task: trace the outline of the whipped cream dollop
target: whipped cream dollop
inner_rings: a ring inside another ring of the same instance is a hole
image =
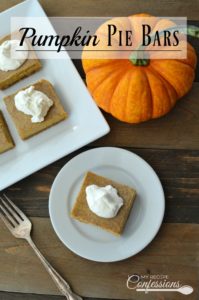
[[[108,185],[104,187],[100,187],[96,185],[90,185],[86,187],[86,197],[89,208],[91,211],[100,217],[107,218],[112,218],[116,216],[124,201],[121,197],[119,197],[116,189],[110,185]]]
[[[19,40],[5,40],[0,46],[0,70],[3,71],[8,71],[17,69],[27,60],[28,56],[28,47],[26,43],[23,43],[23,46],[19,46],[20,42]],[[21,51],[15,51],[17,50],[23,50]]]
[[[53,104],[53,102],[47,95],[40,91],[36,90],[35,90],[34,86],[33,86],[28,87],[28,88],[17,93],[14,98],[16,109],[24,113],[25,114],[30,115],[33,117],[31,119],[32,123],[35,123],[44,121],[44,117],[45,117],[49,109]]]

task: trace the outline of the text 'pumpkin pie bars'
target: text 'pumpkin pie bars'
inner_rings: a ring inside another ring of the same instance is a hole
[[[1,111],[0,112],[0,153],[2,153],[8,150],[13,148],[15,146],[12,138],[7,125],[5,120]]]
[[[41,64],[37,57],[35,53],[28,42],[24,42],[23,46],[20,46],[20,35],[15,33],[11,34],[13,35],[8,35],[0,39],[0,89],[4,89],[12,85],[17,82],[23,78],[28,76],[37,71],[41,68]]]
[[[103,177],[89,171],[85,176],[85,177],[73,208],[71,212],[71,217],[79,221],[97,226],[112,233],[117,236],[121,235],[123,231],[128,218],[136,196],[136,191],[132,188],[128,186],[118,183],[107,178]]]
[[[51,83],[45,79],[41,79],[35,83],[24,88],[11,95],[5,97],[4,100],[8,111],[16,127],[19,134],[22,139],[26,139],[58,123],[67,118],[67,114],[64,109]]]

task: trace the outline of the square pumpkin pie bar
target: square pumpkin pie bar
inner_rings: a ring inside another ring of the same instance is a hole
[[[16,127],[19,134],[22,139],[26,139],[56,124],[65,119],[66,119],[67,115],[51,83],[45,79],[41,79],[35,83],[24,88],[11,95],[5,97],[4,100],[8,111],[11,117],[14,122]],[[44,93],[48,98],[52,100],[53,104],[50,108],[47,114],[42,122],[33,123],[31,120],[31,116],[24,113],[16,108],[15,103],[15,96],[21,91],[26,90],[31,87],[32,87],[37,91]]]
[[[116,182],[104,177],[103,177],[89,171],[85,176],[79,193],[71,213],[71,217],[79,221],[97,226],[114,234],[118,236],[122,234],[136,196],[136,191],[130,187]],[[123,199],[123,204],[119,210],[116,216],[109,218],[101,217],[92,212],[88,205],[86,195],[86,188],[92,185],[96,185],[99,187],[111,186],[117,190],[119,196]]]
[[[41,68],[41,64],[37,57],[35,52],[34,51],[30,51],[26,53],[27,57],[27,59],[23,62],[21,66],[20,66],[15,69],[6,71],[1,69],[1,65],[0,68],[0,89],[5,89],[10,86],[17,82],[23,78],[28,76],[37,71]],[[14,40],[20,40],[19,35],[15,34],[17,35],[11,34],[13,35],[8,35],[1,38],[0,41],[0,48],[2,48],[4,42],[8,41],[9,42]],[[9,48],[8,50],[9,45],[7,43],[7,45],[4,49],[0,49],[0,60],[3,53],[2,51],[7,52],[7,50],[9,54]],[[27,47],[32,50],[30,44],[26,42]],[[6,56],[3,58],[5,59]],[[6,53],[4,54],[7,55]]]
[[[15,146],[12,138],[7,125],[5,120],[1,111],[0,112],[0,153],[2,153],[8,150],[13,148]]]

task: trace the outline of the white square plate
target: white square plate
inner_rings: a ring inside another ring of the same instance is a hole
[[[103,147],[89,150],[81,153],[70,160],[60,171],[56,177],[51,188],[49,199],[49,211],[51,222],[56,233],[62,242],[71,250],[82,257],[95,261],[102,262],[111,262],[125,259],[139,252],[150,243],[157,233],[159,229],[163,219],[165,207],[165,201],[163,189],[160,181],[157,175],[151,167],[142,158],[135,154],[124,149],[112,147]],[[88,170],[97,174],[111,179],[122,184],[135,188],[137,195],[123,232],[121,236],[117,237],[99,227],[83,223],[73,219],[70,214],[79,193],[85,174]]]
[[[0,155],[0,190],[1,190],[29,175],[51,163],[81,147],[99,138],[109,132],[110,129],[102,114],[94,102],[72,62],[66,53],[66,59],[46,60],[42,60],[42,69],[38,72],[22,80],[8,89],[0,92],[0,107],[6,120],[16,145],[14,149],[8,151]],[[41,78],[45,78],[53,84],[58,95],[63,105],[69,116],[66,120],[25,141],[21,140],[9,115],[3,102],[3,97],[13,93],[17,90],[27,85],[35,82]],[[34,0],[28,0],[0,14],[0,23],[5,25],[0,27],[0,37],[10,33],[10,19],[12,16],[29,17],[45,17],[46,15],[39,3]],[[54,33],[52,28],[52,35]]]

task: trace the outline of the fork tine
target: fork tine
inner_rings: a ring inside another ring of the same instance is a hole
[[[0,216],[2,220],[9,230],[11,231],[15,228],[9,223],[11,222],[8,222],[8,221],[2,213],[0,211]]]
[[[8,197],[8,195],[7,197],[4,193],[3,195],[5,198],[16,211],[21,218],[23,220],[27,219],[26,215],[11,201]]]
[[[7,209],[8,211],[9,209],[9,211],[13,218],[14,216],[15,220],[19,223],[23,221],[22,220],[10,205],[7,204],[6,201],[2,200],[4,199],[0,197],[0,198],[4,205]]]
[[[9,220],[13,226],[19,225],[18,224],[15,220],[5,208],[0,204],[0,207],[1,209]]]

